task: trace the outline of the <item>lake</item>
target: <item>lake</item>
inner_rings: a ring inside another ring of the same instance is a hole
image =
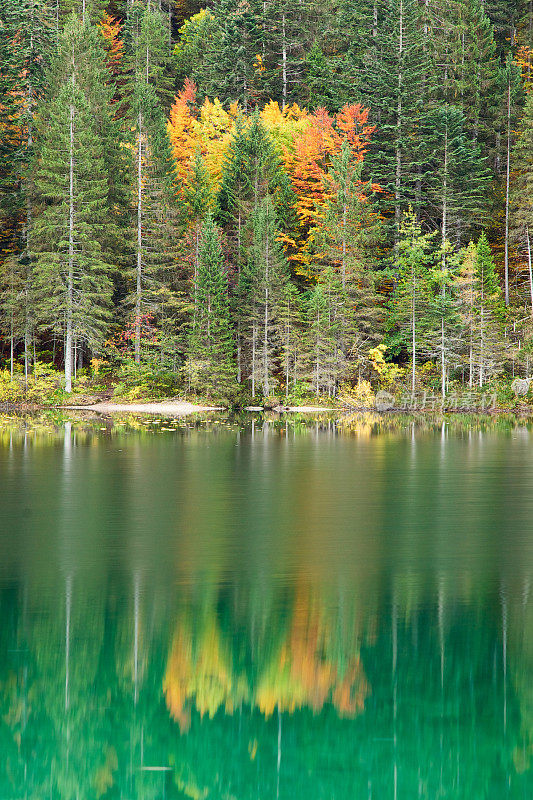
[[[424,422],[360,416],[342,420],[154,419],[54,421],[3,419],[0,429],[0,799],[139,800],[180,798],[234,800],[332,800],[440,798],[532,798],[533,783],[533,427],[508,421]]]

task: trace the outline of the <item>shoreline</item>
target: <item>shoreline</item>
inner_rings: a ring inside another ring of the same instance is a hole
[[[56,406],[56,408],[63,410],[76,410],[91,411],[104,414],[115,413],[148,413],[171,416],[184,416],[195,413],[203,413],[227,410],[222,406],[207,406],[191,403],[187,401],[149,401],[133,403],[116,403],[104,401],[89,405],[80,405]]]
[[[299,414],[312,415],[336,413],[340,416],[371,413],[381,417],[396,416],[426,417],[443,416],[482,416],[495,417],[510,414],[524,418],[533,416],[533,407],[509,408],[498,407],[484,408],[409,408],[401,407],[377,409],[371,406],[354,407],[350,405],[332,406],[305,405],[247,406],[240,408],[229,408],[223,405],[209,405],[181,400],[146,400],[133,402],[102,400],[97,402],[48,405],[17,403],[0,403],[0,413],[33,414],[45,411],[86,412],[105,415],[120,414],[148,414],[164,416],[184,417],[195,414],[220,413],[233,414],[272,414],[281,416],[285,414]]]

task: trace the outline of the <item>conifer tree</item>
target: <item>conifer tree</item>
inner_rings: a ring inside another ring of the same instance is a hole
[[[476,278],[478,294],[478,325],[479,347],[478,367],[479,375],[479,386],[482,388],[487,379],[500,371],[502,367],[503,345],[501,332],[498,328],[498,318],[501,314],[501,293],[496,274],[494,261],[486,234],[482,233],[478,241],[476,249]]]
[[[381,206],[394,224],[394,241],[397,246],[402,213],[410,203],[417,212],[421,205],[420,183],[423,179],[424,143],[417,132],[425,127],[425,117],[430,109],[431,87],[427,82],[431,73],[429,53],[425,43],[423,8],[416,0],[386,0],[377,21],[378,55],[371,65],[369,79],[372,96],[373,120],[377,127],[369,152],[369,168],[372,180],[380,185],[385,192]]]
[[[189,388],[199,391],[216,391],[219,396],[230,389],[235,379],[234,350],[233,334],[231,329],[227,274],[220,242],[220,233],[210,213],[202,224],[199,259],[199,266],[195,288],[195,310],[188,344],[186,369]]]
[[[487,214],[488,193],[491,182],[491,176],[486,160],[483,156],[480,145],[473,141],[466,128],[466,122],[462,110],[446,103],[434,109],[426,118],[427,129],[420,132],[425,138],[428,149],[428,155],[423,170],[425,179],[421,186],[424,206],[421,212],[433,229],[440,229],[442,245],[448,240],[454,241],[458,245],[480,227]]]
[[[288,278],[288,270],[283,251],[277,240],[276,219],[274,207],[271,199],[267,196],[259,203],[252,216],[252,237],[248,263],[242,277],[240,288],[241,313],[245,320],[240,332],[243,351],[243,366],[251,382],[252,397],[256,395],[256,388],[260,387],[264,396],[269,396],[274,388],[274,376],[283,339],[283,323],[280,317],[280,312],[284,299],[284,287]]]
[[[14,343],[23,342],[25,373],[27,377],[30,360],[30,345],[35,335],[35,327],[33,259],[30,250],[30,236],[33,220],[32,198],[33,192],[33,164],[37,107],[45,94],[48,67],[56,41],[56,28],[51,5],[44,0],[3,0],[0,4],[0,244],[0,283],[5,304],[6,324],[2,326],[9,338],[11,372],[14,358]]]
[[[349,300],[338,276],[331,267],[327,267],[321,274],[315,286],[309,291],[306,302],[306,319],[307,325],[304,360],[306,377],[318,398],[324,392],[329,397],[335,397],[339,379],[345,374],[347,366],[346,343],[351,332],[349,327],[350,317],[347,307]]]
[[[481,389],[487,381],[502,370],[505,354],[501,321],[501,293],[495,272],[494,263],[486,235],[482,233],[476,245],[472,241],[463,253],[462,262],[455,279],[455,290],[464,333],[463,337],[465,358],[469,375],[469,385],[471,389],[476,382]]]
[[[199,150],[197,150],[192,163],[191,174],[189,180],[183,188],[183,196],[187,218],[192,228],[194,247],[194,273],[193,278],[196,282],[199,263],[200,233],[203,222],[208,214],[215,214],[215,196],[212,183]]]
[[[129,106],[134,138],[133,190],[135,207],[133,268],[129,271],[133,289],[126,298],[127,305],[134,310],[134,357],[136,364],[141,362],[142,319],[145,314],[155,315],[156,320],[172,327],[171,321],[179,312],[179,303],[176,298],[173,267],[177,243],[176,213],[172,206],[172,167],[170,146],[161,105],[167,97],[165,69],[168,60],[163,15],[149,5],[144,8],[135,6],[129,15],[126,33],[130,39],[131,61],[130,65]],[[172,337],[168,331],[164,340],[171,341]]]
[[[438,333],[432,302],[431,275],[436,259],[433,246],[434,234],[423,233],[420,224],[411,208],[403,217],[400,233],[397,283],[389,305],[389,316],[388,323],[390,348],[399,354],[403,351],[409,356],[411,363],[411,391],[414,396],[416,386],[416,365],[421,358],[431,356]]]
[[[533,265],[532,261],[533,239],[533,92],[529,91],[517,141],[513,152],[512,165],[513,181],[511,187],[511,231],[513,236],[526,260],[527,265],[531,313],[533,317]]]
[[[64,336],[65,390],[71,392],[75,350],[84,345],[96,351],[103,341],[109,314],[111,283],[109,277],[109,260],[105,248],[107,209],[109,190],[104,154],[104,142],[95,124],[95,109],[92,105],[92,78],[98,67],[103,71],[103,52],[96,46],[90,25],[82,25],[73,15],[66,24],[54,70],[52,85],[60,88],[44,109],[35,184],[42,211],[35,221],[32,238],[37,257],[35,269],[39,294],[39,314],[42,327]]]
[[[302,301],[300,293],[294,284],[289,279],[283,287],[282,296],[279,308],[278,315],[280,330],[280,366],[283,371],[285,386],[285,395],[287,400],[291,391],[303,374],[305,349],[303,340],[304,328]]]

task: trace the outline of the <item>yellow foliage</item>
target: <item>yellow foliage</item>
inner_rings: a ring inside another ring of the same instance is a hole
[[[353,388],[343,383],[339,388],[339,400],[350,406],[358,408],[368,408],[374,406],[375,396],[369,381],[365,380],[360,380]]]
[[[386,345],[382,343],[369,351],[369,359],[372,366],[379,376],[381,384],[390,388],[404,373],[403,369],[394,364],[389,363],[385,361],[385,353],[387,349]]]

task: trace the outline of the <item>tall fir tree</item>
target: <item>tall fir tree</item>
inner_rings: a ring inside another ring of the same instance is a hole
[[[73,15],[65,25],[51,81],[52,86],[59,87],[43,110],[35,184],[41,211],[35,221],[32,238],[36,259],[35,271],[39,297],[39,314],[41,326],[46,330],[62,334],[64,341],[65,391],[71,392],[76,350],[84,346],[97,352],[105,336],[111,297],[110,265],[105,246],[109,188],[104,153],[104,141],[95,123],[94,90],[93,81],[102,78],[105,67],[102,50],[92,26],[80,23]]]
[[[186,376],[189,388],[201,392],[216,392],[218,396],[222,396],[231,388],[235,381],[234,344],[230,318],[230,309],[228,289],[228,279],[220,239],[220,232],[215,223],[213,217],[209,214],[202,225],[198,272],[194,290],[195,308],[187,351]]]
[[[529,91],[528,96],[520,126],[519,135],[513,151],[512,164],[511,203],[511,232],[527,265],[529,292],[529,300],[533,317],[533,265],[532,261],[533,239],[533,91]]]
[[[395,288],[389,304],[389,317],[387,321],[389,332],[388,340],[391,351],[399,355],[406,354],[410,361],[410,386],[413,397],[417,384],[417,366],[423,358],[430,358],[434,350],[434,345],[438,332],[432,300],[432,272],[436,264],[434,241],[435,235],[431,233],[423,233],[421,226],[411,208],[403,217],[400,232],[397,279]]]
[[[283,324],[280,314],[284,301],[284,287],[288,279],[288,267],[282,248],[277,239],[276,216],[272,200],[268,196],[260,201],[251,218],[252,236],[248,262],[240,283],[239,310],[244,319],[239,331],[241,346],[241,368],[250,381],[253,397],[259,388],[266,398],[272,393],[276,384],[275,379],[283,338]]]

